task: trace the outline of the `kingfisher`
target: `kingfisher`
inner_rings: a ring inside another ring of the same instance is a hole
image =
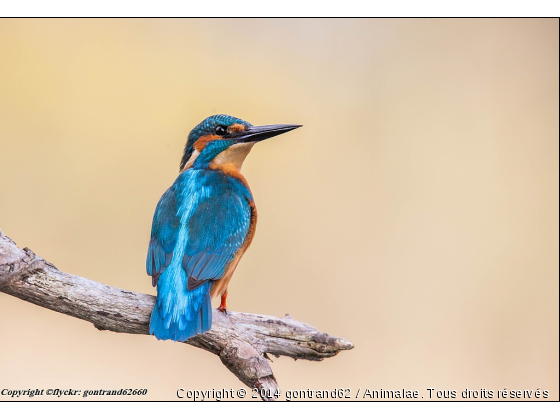
[[[227,315],[226,301],[229,282],[238,264],[254,237],[257,220],[257,211],[249,185],[240,171],[245,158],[257,142],[291,131],[302,125],[276,125],[254,126],[243,120],[227,115],[215,115],[205,119],[189,133],[180,165],[180,173],[171,187],[163,194],[156,207],[153,219],[146,264],[147,273],[152,277],[152,286],[157,287],[157,296],[150,320],[150,334],[161,340],[172,340],[182,342],[195,335],[208,331],[212,324],[211,297],[221,296],[220,311]]]

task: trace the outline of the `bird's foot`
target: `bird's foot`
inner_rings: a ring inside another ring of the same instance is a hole
[[[227,315],[226,302],[227,297],[228,295],[227,291],[223,293],[221,297],[221,302],[219,308],[218,306],[218,310]]]

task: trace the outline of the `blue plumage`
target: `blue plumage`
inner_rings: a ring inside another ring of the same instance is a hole
[[[227,295],[227,285],[239,260],[249,245],[256,226],[256,212],[251,192],[239,170],[245,157],[256,142],[299,127],[283,125],[256,127],[242,120],[224,115],[217,115],[206,119],[190,133],[181,165],[182,171],[173,184],[162,196],[155,210],[146,263],[146,271],[152,278],[152,284],[157,287],[157,297],[150,320],[150,333],[163,340],[184,341],[196,334],[204,333],[212,327],[211,294],[222,293],[222,303],[219,309],[225,312],[225,299]]]
[[[245,239],[249,226],[251,214],[249,204],[252,200],[251,193],[243,183],[218,171],[201,168],[183,172],[168,191],[161,198],[155,212],[147,260],[147,273],[157,277],[157,299],[150,322],[150,333],[161,339],[183,341],[194,334],[206,332],[211,326],[210,290],[213,281],[220,279],[225,269]],[[199,283],[197,288],[188,290],[189,278]]]

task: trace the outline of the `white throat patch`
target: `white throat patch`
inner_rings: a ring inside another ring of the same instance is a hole
[[[191,167],[198,156],[200,154],[198,150],[194,149],[189,159],[185,165],[183,169],[184,170],[188,169]]]
[[[214,165],[219,166],[226,164],[232,164],[236,166],[238,170],[241,170],[242,165],[246,157],[251,150],[255,143],[256,142],[249,142],[243,143],[235,144],[217,155],[212,162]]]

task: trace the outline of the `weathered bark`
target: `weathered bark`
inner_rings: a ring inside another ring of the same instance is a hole
[[[19,249],[14,242],[0,231],[0,291],[46,308],[91,322],[97,329],[132,334],[149,334],[149,319],[155,300],[154,296],[120,289],[60,271],[52,264],[37,256],[29,248]],[[267,359],[267,354],[319,361],[326,357],[333,357],[340,351],[354,348],[352,342],[323,333],[308,325],[295,320],[288,315],[282,318],[228,311],[227,316],[214,309],[212,329],[206,333],[190,338],[186,343],[209,351],[219,356],[223,364],[247,386],[263,390],[262,395],[272,395],[279,388]]]

